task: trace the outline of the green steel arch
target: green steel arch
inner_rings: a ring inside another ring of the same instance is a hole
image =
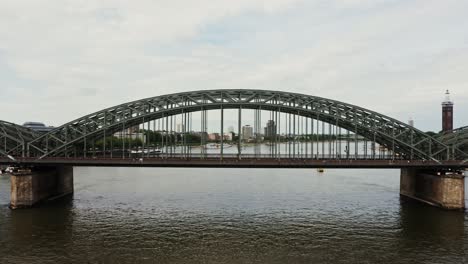
[[[444,133],[438,137],[438,140],[442,142],[447,145],[453,150],[457,149],[458,151],[454,153],[453,154],[454,158],[457,159],[461,160],[465,160],[465,162],[468,162],[468,126],[464,126],[466,127],[461,127],[453,130],[449,132]]]
[[[439,161],[455,159],[454,153],[458,153],[459,149],[452,149],[447,145],[417,129],[397,120],[364,108],[342,102],[324,98],[302,94],[278,91],[243,89],[233,90],[203,90],[163,95],[144,99],[115,106],[90,114],[58,127],[52,131],[33,140],[27,144],[28,156],[39,158],[66,155],[72,150],[74,145],[81,143],[86,139],[98,139],[122,130],[122,127],[130,127],[161,118],[174,115],[205,110],[222,109],[257,109],[289,113],[314,119],[329,123],[356,133],[400,154],[407,159],[422,159]]]
[[[4,156],[10,159],[15,159],[12,157],[24,157],[26,154],[26,143],[30,142],[39,137],[37,133],[32,130],[22,126],[8,122],[0,120],[0,156]]]

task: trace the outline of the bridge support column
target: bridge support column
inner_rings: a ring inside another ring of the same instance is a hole
[[[446,209],[465,209],[465,195],[464,174],[455,172],[441,173],[436,171],[415,169],[409,168],[411,169],[401,169],[400,188],[400,195],[405,196],[432,205]]]
[[[11,209],[24,208],[28,208],[44,201],[61,197],[73,193],[74,189],[73,184],[73,167],[69,166],[60,166],[58,167],[37,167],[25,170],[21,170],[11,175],[11,188],[10,207]]]

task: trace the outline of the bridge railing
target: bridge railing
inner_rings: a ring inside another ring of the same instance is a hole
[[[215,155],[205,155],[207,156],[195,155],[188,157],[179,155],[151,157],[138,157],[132,158],[112,157],[48,157],[43,159],[25,158],[20,158],[13,163],[0,157],[0,164],[7,164],[11,166],[97,166],[165,167],[236,167],[263,168],[271,167],[274,168],[407,168],[425,168],[447,170],[464,170],[465,166],[459,161],[452,160],[441,163],[436,161],[431,160],[377,159],[366,159],[362,157],[354,159],[328,159],[299,157],[293,158],[276,158],[265,155],[246,155],[240,158],[235,155],[229,154],[221,158]]]
[[[382,155],[373,157],[368,155],[351,155],[347,156],[345,155],[341,156],[325,154],[326,155],[311,155],[299,154],[293,155],[283,154],[279,155],[261,154],[240,154],[242,155],[234,154],[209,154],[193,153],[189,155],[178,153],[171,154],[159,154],[153,155],[131,154],[128,156],[119,156],[99,155],[83,157],[82,156],[72,157],[47,157],[40,160],[126,160],[149,159],[227,159],[279,159],[292,160],[296,159],[319,160],[407,160],[400,157],[396,157],[392,155]],[[30,161],[37,160],[36,158],[22,158],[21,160]]]

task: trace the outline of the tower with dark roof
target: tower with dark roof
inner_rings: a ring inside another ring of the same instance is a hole
[[[453,130],[453,107],[454,103],[451,101],[450,96],[449,90],[446,90],[445,96],[446,95],[445,99],[442,103],[442,131],[444,132],[448,132]]]

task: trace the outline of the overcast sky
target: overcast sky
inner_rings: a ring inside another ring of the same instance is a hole
[[[56,126],[89,113],[108,107],[133,100],[176,92],[205,89],[251,88],[290,91],[330,98],[365,107],[406,122],[412,116],[418,128],[425,130],[441,130],[441,103],[446,89],[450,89],[455,103],[455,127],[468,124],[468,0],[257,0],[193,0],[179,1],[142,0],[136,1],[0,0],[0,119],[18,123],[29,121],[40,121]]]

